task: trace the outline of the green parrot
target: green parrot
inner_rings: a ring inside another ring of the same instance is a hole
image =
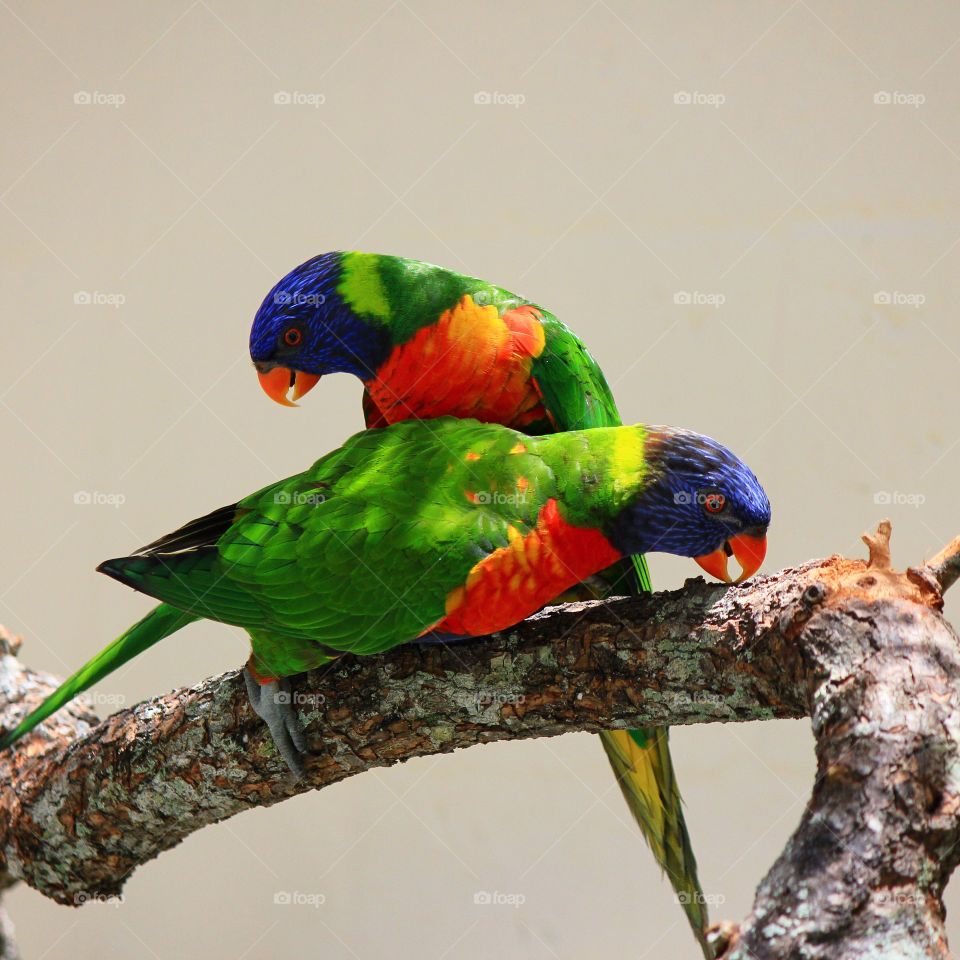
[[[367,426],[374,427],[409,419],[457,416],[504,424],[532,435],[617,425],[622,421],[602,371],[580,340],[549,311],[496,285],[424,262],[387,255],[356,252],[330,252],[310,259],[279,281],[263,301],[251,329],[250,352],[265,392],[280,403],[293,406],[326,373],[347,372],[364,382],[363,409]],[[599,736],[630,809],[660,866],[667,874],[701,943],[708,918],[670,754],[666,728],[609,731]],[[649,574],[643,556],[636,556],[554,600],[651,590]],[[726,580],[726,564],[711,560],[706,570]]]
[[[735,555],[743,566],[756,570],[763,558],[771,508],[755,474],[724,446],[699,434],[667,427],[619,427],[533,437],[496,425],[444,417],[433,421],[408,421],[358,434],[304,471],[193,521],[126,557],[104,561],[98,570],[162,602],[86,664],[0,740],[0,750],[10,746],[71,699],[143,651],[196,619],[205,618],[241,627],[249,633],[252,653],[244,670],[253,707],[265,721],[286,763],[299,774],[307,747],[282,681],[346,654],[372,655],[421,638],[483,636],[515,625],[570,586],[632,554],[656,550],[692,557]]]
[[[0,740],[5,749],[77,695],[143,651],[195,619],[206,618],[242,627],[249,633],[252,652],[244,672],[249,697],[289,767],[300,776],[307,745],[289,696],[286,678],[330,662],[344,653],[368,656],[417,639],[481,637],[516,624],[573,585],[633,554],[658,550],[701,559],[735,556],[745,569],[757,570],[763,557],[771,508],[755,475],[725,447],[699,434],[669,428],[617,427],[532,437],[502,426],[451,418],[412,420],[358,434],[307,470],[192,522],[127,557],[106,561],[97,569],[162,602],[85,665]]]

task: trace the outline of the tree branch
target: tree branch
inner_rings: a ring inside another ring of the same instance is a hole
[[[960,644],[940,613],[943,591],[960,575],[960,537],[929,564],[898,574],[889,567],[889,525],[868,541],[872,562],[831,557],[730,588],[692,580],[677,592],[552,608],[502,636],[450,646],[405,646],[378,657],[344,659],[293,684],[313,752],[304,781],[291,783],[263,725],[248,707],[240,676],[234,671],[127,709],[98,724],[82,705],[63,710],[0,760],[0,885],[21,879],[62,904],[116,894],[135,868],[204,826],[254,806],[269,805],[377,766],[490,741],[624,727],[812,716],[820,766],[812,800],[796,833],[759,889],[753,913],[740,927],[718,926],[713,939],[725,957],[854,957],[889,944],[912,944],[911,957],[946,957],[941,893],[960,855]],[[18,641],[0,638],[0,723],[10,727],[56,684],[54,678],[32,672],[17,660]]]

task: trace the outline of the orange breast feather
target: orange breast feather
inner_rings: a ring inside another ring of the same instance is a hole
[[[497,549],[472,569],[463,585],[453,590],[447,597],[445,618],[430,629],[439,633],[479,636],[507,628],[535,612],[573,585],[608,566],[620,558],[620,554],[598,530],[571,526],[562,519],[555,500],[550,499],[541,510],[535,527],[524,535],[511,527],[508,545]]]
[[[495,305],[479,305],[468,294],[434,323],[418,331],[409,341],[396,348],[378,370],[375,379],[365,382],[370,398],[385,419],[392,423],[412,418],[427,419],[443,416],[472,417],[482,421],[500,423],[519,428],[547,417],[531,375],[532,360],[542,352],[545,339],[538,309],[526,304],[500,315]]]

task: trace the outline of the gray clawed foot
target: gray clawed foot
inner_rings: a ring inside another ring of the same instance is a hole
[[[274,743],[288,767],[298,780],[304,775],[302,755],[307,753],[307,742],[292,702],[291,686],[287,678],[260,685],[245,666],[243,674],[252,709],[268,726]]]

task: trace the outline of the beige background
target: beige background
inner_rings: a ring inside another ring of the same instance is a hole
[[[860,552],[859,533],[890,514],[900,563],[919,561],[956,533],[960,440],[954,414],[960,347],[955,315],[960,244],[959,8],[950,4],[784,2],[713,4],[380,2],[376,3],[0,3],[2,381],[0,411],[4,456],[0,620],[24,634],[29,662],[61,673],[75,667],[146,609],[147,601],[93,573],[94,565],[306,464],[360,427],[358,383],[342,376],[323,383],[298,412],[285,411],[262,396],[245,354],[250,317],[274,279],[312,254],[339,246],[403,253],[483,276],[547,304],[586,338],[611,378],[626,418],[687,425],[725,440],[755,467],[775,504],[768,569],[834,551]],[[492,746],[372,774],[204,831],[134,876],[124,905],[65,910],[22,888],[10,897],[26,958],[329,956],[333,957],[694,957],[680,912],[629,821],[595,739],[576,735],[550,742]],[[741,917],[756,885],[799,819],[814,767],[806,722],[678,729],[673,741],[704,882],[717,916]],[[104,712],[242,663],[247,653],[239,632],[210,624],[194,626],[107,681],[97,693]],[[673,587],[698,571],[690,563],[654,557],[655,582]],[[520,908],[474,905],[478,890],[522,894]],[[325,896],[322,906],[273,904],[280,891]]]

